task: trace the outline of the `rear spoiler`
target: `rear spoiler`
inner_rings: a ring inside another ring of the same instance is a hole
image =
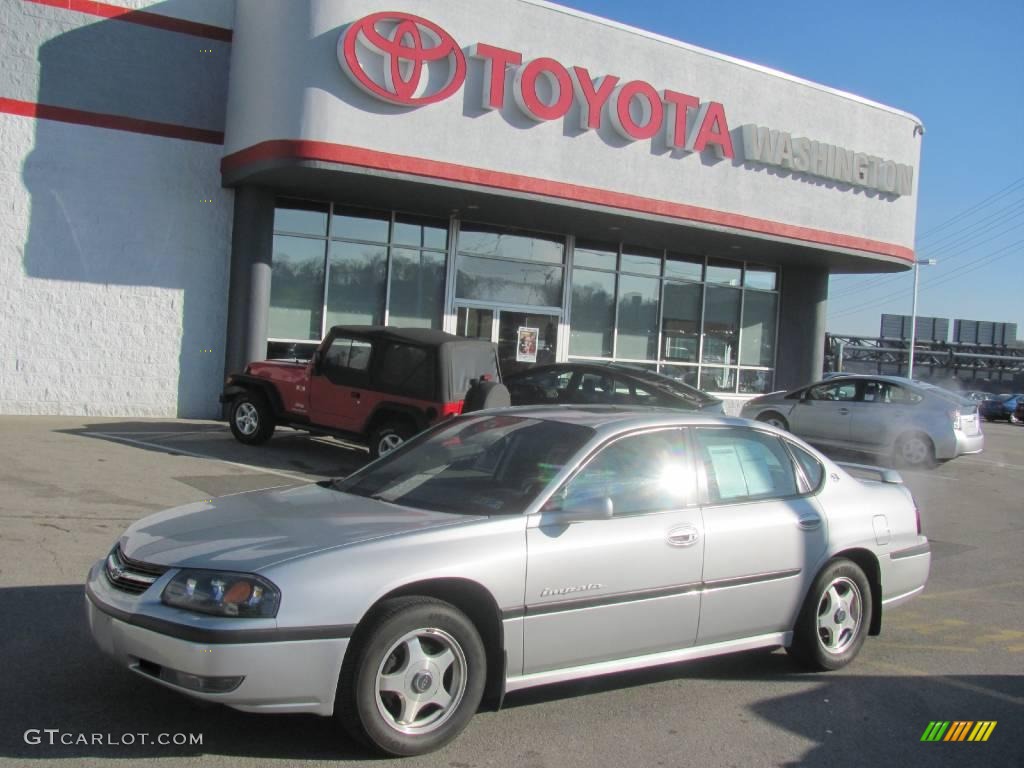
[[[876,475],[878,480],[884,483],[895,484],[903,484],[902,477],[897,471],[876,466],[853,463],[837,462],[838,465],[854,474],[861,473],[866,473]]]

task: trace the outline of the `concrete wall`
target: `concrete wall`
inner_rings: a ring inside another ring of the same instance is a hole
[[[896,198],[743,162],[739,126],[754,123],[918,167],[920,143],[913,116],[698,49],[533,0],[401,0],[383,5],[377,0],[247,0],[238,7],[225,147],[228,155],[267,141],[284,139],[325,142],[347,148],[341,155],[354,158],[353,148],[574,185],[846,236],[912,249],[917,193]],[[631,143],[617,135],[607,119],[600,131],[582,131],[577,107],[563,118],[539,123],[526,117],[511,98],[511,69],[507,74],[505,108],[491,111],[482,108],[484,66],[470,57],[464,88],[442,101],[413,109],[389,104],[364,93],[343,71],[338,60],[337,44],[345,26],[381,9],[416,14],[440,25],[465,51],[478,42],[522,52],[524,60],[550,56],[566,66],[585,66],[592,76],[610,74],[723,103],[738,156],[733,160],[717,160],[710,152],[692,153],[668,149],[663,135]],[[380,157],[366,163],[379,168]]]
[[[0,379],[0,413],[168,416],[209,417],[218,413],[217,396],[223,370],[232,192],[220,188],[221,145],[15,114],[21,108],[6,102],[0,118]],[[223,130],[230,43],[19,0],[6,0],[0,14],[0,99],[86,111],[108,124],[131,118],[214,132]],[[231,27],[234,0],[182,0],[152,3],[133,0],[122,5],[200,23]]]

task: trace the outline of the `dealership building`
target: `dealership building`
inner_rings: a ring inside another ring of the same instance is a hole
[[[0,413],[211,417],[225,374],[264,357],[307,356],[333,324],[363,324],[428,327],[497,341],[505,371],[556,360],[617,360],[659,371],[734,401],[809,380],[821,373],[829,274],[898,271],[912,266],[921,121],[905,112],[782,73],[540,0],[119,0],[8,0],[2,12],[0,87],[3,193],[0,205]]]

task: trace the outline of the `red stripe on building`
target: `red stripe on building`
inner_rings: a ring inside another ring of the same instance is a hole
[[[113,19],[168,31],[225,42],[231,42],[233,33],[231,29],[176,18],[150,12],[136,10],[92,0],[23,0],[33,3],[108,19]]]
[[[223,144],[224,138],[223,132],[109,114],[93,112],[0,97],[0,112],[14,115],[130,132],[134,133],[213,144]]]
[[[270,140],[223,157],[221,172],[234,171],[252,163],[281,159],[321,161],[396,172],[430,178],[540,195],[725,227],[808,242],[813,244],[845,248],[913,261],[915,252],[910,248],[875,240],[777,222],[748,216],[595,188],[514,174],[324,142],[293,140]]]

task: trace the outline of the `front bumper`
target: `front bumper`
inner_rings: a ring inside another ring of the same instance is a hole
[[[148,591],[158,594],[165,580],[161,579],[141,596],[127,595],[111,587],[102,574],[102,562],[93,567],[86,586],[86,608],[91,633],[98,646],[119,664],[152,681],[199,699],[224,704],[246,712],[302,712],[329,715],[333,713],[336,689],[342,661],[349,641],[345,638],[272,641],[273,632],[260,631],[260,642],[195,642],[138,625],[134,622],[142,613],[132,614],[128,603],[134,599],[139,607],[145,608]],[[167,681],[183,677],[207,680],[242,679],[233,690],[216,693],[201,692]],[[186,627],[193,632],[203,631],[200,625],[194,622]],[[223,626],[223,621],[214,620],[214,625]]]

